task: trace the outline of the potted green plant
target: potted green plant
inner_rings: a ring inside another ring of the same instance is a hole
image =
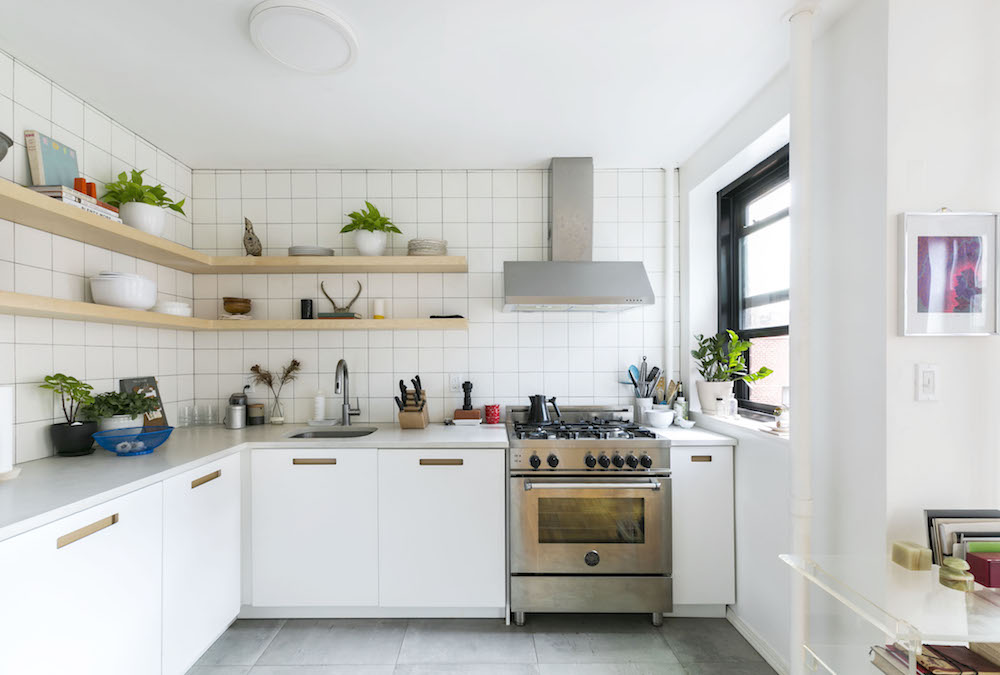
[[[713,415],[717,413],[716,406],[717,399],[724,399],[733,392],[733,383],[738,380],[751,383],[770,375],[773,371],[765,366],[754,372],[748,372],[746,354],[752,343],[742,339],[731,329],[714,336],[706,337],[700,334],[694,336],[699,348],[691,350],[691,355],[697,362],[699,372],[704,379],[696,382],[702,412]]]
[[[385,250],[388,232],[403,234],[389,219],[381,215],[377,208],[372,203],[365,201],[367,208],[347,214],[351,221],[341,229],[341,233],[355,232],[355,244],[360,255],[367,256],[381,256]]]
[[[93,421],[82,421],[78,419],[82,407],[93,402],[92,386],[82,382],[74,377],[58,373],[45,377],[40,387],[59,394],[62,409],[66,422],[54,424],[49,427],[50,437],[57,454],[63,456],[77,456],[93,453],[93,443],[92,434],[97,431],[97,423]]]
[[[151,397],[138,392],[106,392],[93,397],[92,402],[83,408],[82,415],[90,419],[97,420],[100,431],[132,427],[144,426],[142,420],[136,418],[159,408],[159,401],[155,396]]]
[[[160,237],[165,225],[165,215],[164,208],[168,208],[183,215],[184,199],[176,203],[166,196],[166,191],[160,183],[154,186],[142,184],[142,175],[145,170],[137,171],[132,169],[130,178],[124,171],[120,173],[117,180],[104,185],[106,191],[101,200],[117,208],[124,224]]]

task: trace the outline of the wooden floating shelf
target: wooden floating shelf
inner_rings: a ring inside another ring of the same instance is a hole
[[[468,319],[431,319],[423,318],[374,320],[370,319],[352,320],[217,320],[178,316],[33,295],[0,291],[0,313],[71,320],[88,321],[149,327],[200,331],[323,330],[468,330]]]
[[[196,274],[336,273],[467,272],[467,259],[462,256],[394,256],[264,257],[212,256],[85,211],[33,191],[9,181],[0,180],[0,217],[27,226],[176,269]]]

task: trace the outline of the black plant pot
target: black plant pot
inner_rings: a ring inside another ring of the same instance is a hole
[[[58,455],[63,456],[80,456],[94,453],[94,441],[91,435],[98,430],[97,422],[89,421],[72,425],[65,423],[50,425],[50,437]]]

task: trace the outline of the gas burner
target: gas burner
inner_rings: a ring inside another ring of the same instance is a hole
[[[545,425],[526,423],[514,423],[514,433],[517,438],[523,440],[604,440],[615,439],[656,438],[654,433],[636,424],[626,421],[595,418],[591,420],[576,422],[556,422]]]

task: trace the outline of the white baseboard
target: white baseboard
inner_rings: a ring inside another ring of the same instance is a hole
[[[240,619],[303,618],[497,618],[502,619],[506,617],[506,609],[502,607],[498,608],[475,608],[471,607],[453,608],[415,608],[367,607],[258,607],[242,605],[239,615]]]
[[[751,627],[746,623],[729,607],[726,611],[725,617],[775,671],[781,675],[789,675],[789,666],[783,655],[780,654]]]
[[[664,617],[681,618],[726,618],[727,606],[723,604],[717,605],[680,605],[674,604],[672,612],[662,614]]]

